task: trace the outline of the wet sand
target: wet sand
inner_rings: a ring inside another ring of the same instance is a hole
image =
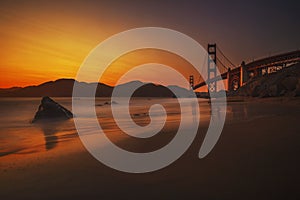
[[[210,154],[203,159],[198,159],[198,153],[208,124],[200,124],[199,133],[188,151],[179,159],[169,166],[158,171],[144,174],[129,174],[110,169],[93,158],[85,149],[77,137],[60,143],[54,148],[49,151],[44,151],[32,153],[19,153],[0,157],[0,199],[7,199],[299,199],[300,195],[300,160],[299,156],[300,148],[300,108],[299,99],[287,100],[259,100],[255,99],[247,102],[231,102],[228,107],[229,111],[227,120],[224,129],[218,142]],[[152,143],[146,142],[139,144],[125,137],[114,140],[121,146],[128,145],[133,151],[140,152],[145,151],[149,145],[156,145],[160,146],[172,136],[172,130],[165,130],[161,137],[166,139],[157,140]]]

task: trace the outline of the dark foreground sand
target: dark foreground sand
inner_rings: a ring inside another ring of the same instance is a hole
[[[23,154],[4,156],[0,158],[0,199],[107,199],[300,199],[300,126],[299,122],[300,116],[299,99],[294,101],[258,102],[236,102],[231,104],[235,108],[234,104],[247,104],[253,112],[268,113],[267,117],[262,115],[255,117],[250,117],[234,121],[227,121],[219,141],[211,153],[202,160],[197,157],[203,136],[199,134],[190,148],[182,157],[171,165],[159,171],[143,174],[129,174],[116,171],[105,166],[93,158],[85,149],[78,138],[68,142],[60,144],[51,151],[29,154]],[[146,145],[141,144],[134,147],[135,151],[143,151]],[[205,132],[207,125],[201,125],[199,133]],[[124,140],[119,142],[130,145],[130,141]]]

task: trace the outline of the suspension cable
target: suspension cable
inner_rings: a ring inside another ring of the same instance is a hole
[[[218,53],[219,51],[223,57],[230,63],[232,67],[235,67],[235,63],[234,65],[229,58],[225,56],[221,49],[217,46]]]
[[[227,66],[218,58],[217,57],[217,62],[220,63],[223,68],[227,71],[229,67],[225,67]],[[215,64],[218,66],[219,66],[217,63]]]

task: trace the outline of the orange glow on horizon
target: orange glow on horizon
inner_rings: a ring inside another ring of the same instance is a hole
[[[100,42],[116,31],[112,28],[105,31],[100,30],[100,27],[89,24],[84,20],[80,21],[74,14],[70,14],[61,13],[54,15],[42,12],[37,9],[32,10],[24,9],[19,12],[2,10],[0,8],[0,15],[3,20],[0,20],[1,29],[0,34],[1,47],[0,52],[0,88],[7,88],[17,86],[37,85],[47,81],[52,81],[61,78],[74,78],[79,67],[84,59],[93,48]]]
[[[187,61],[181,57],[172,53],[166,51],[154,49],[144,49],[142,50],[133,51],[120,57],[113,62],[106,70],[103,74],[102,79],[99,80],[99,82],[102,82],[112,86],[114,86],[121,76],[130,70],[137,66],[142,65],[148,63],[156,63],[163,64],[172,68],[176,70],[186,78],[187,82],[189,77],[192,73],[197,78],[196,82],[200,76],[194,67]],[[144,82],[152,82],[158,84],[167,85],[161,81],[161,76],[167,77],[168,82],[175,86],[177,80],[173,80],[173,78],[167,74],[162,74],[163,70],[158,67],[157,68],[153,67],[152,71],[144,71],[144,73],[138,75],[141,77],[137,80]],[[153,74],[156,75],[155,80],[149,80],[148,78],[149,76],[153,77]],[[127,80],[128,82],[134,80]],[[156,65],[152,64],[154,66]]]
[[[92,49],[102,41],[112,35],[121,31],[116,27],[106,24],[107,29],[104,31],[92,21],[79,20],[77,17],[70,14],[59,13],[61,15],[50,16],[37,10],[20,12],[1,12],[0,14],[5,20],[0,22],[2,26],[0,33],[2,37],[0,38],[2,46],[0,54],[0,88],[19,87],[23,87],[31,85],[37,85],[49,81],[53,81],[62,78],[75,78],[78,69],[85,58]],[[147,49],[149,50],[136,51],[122,56],[112,63],[103,76],[104,78],[99,81],[109,85],[114,85],[120,76],[130,69],[136,66],[147,63],[160,63],[174,68],[182,73],[187,80],[192,73],[195,77],[195,82],[199,79],[195,70],[188,62],[176,55],[164,51]],[[142,73],[140,81],[147,80],[147,73]],[[112,20],[110,24],[115,24]]]

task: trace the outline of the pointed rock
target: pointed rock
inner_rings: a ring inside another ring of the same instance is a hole
[[[46,96],[42,98],[41,103],[39,106],[38,110],[36,113],[34,118],[32,122],[34,123],[34,122],[45,119],[68,119],[73,118],[73,116],[72,112],[71,112],[47,96]]]

